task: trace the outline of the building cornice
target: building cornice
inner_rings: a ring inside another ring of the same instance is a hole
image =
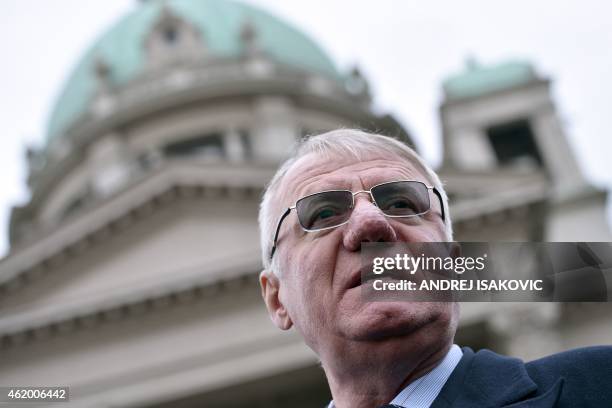
[[[540,183],[536,182],[504,191],[498,191],[493,194],[485,196],[478,196],[472,199],[465,199],[460,200],[451,206],[451,211],[453,223],[457,224],[487,219],[497,214],[502,214],[508,212],[522,212],[527,206],[538,203],[546,202],[550,197],[550,190],[545,183]]]
[[[183,198],[194,197],[226,196],[231,199],[242,200],[246,197],[257,198],[276,169],[276,164],[255,166],[229,164],[225,165],[180,161],[168,161],[144,178],[124,187],[122,191],[90,208],[86,209],[67,220],[57,227],[35,232],[34,238],[11,249],[8,255],[0,261],[0,292],[11,292],[25,285],[47,270],[57,266],[78,255],[86,249],[105,241],[131,225],[134,221],[144,219],[152,215],[155,209]]]
[[[259,252],[238,257],[213,265],[204,265],[186,270],[168,273],[169,278],[148,283],[133,287],[113,290],[112,294],[102,293],[40,309],[11,315],[0,319],[0,345],[9,347],[47,338],[64,333],[90,329],[102,324],[140,315],[144,313],[194,301],[207,299],[214,301],[215,297],[247,287],[257,287],[260,261]]]

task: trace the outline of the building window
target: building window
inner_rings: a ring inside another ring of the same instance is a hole
[[[246,130],[241,130],[240,132],[239,130],[240,138],[243,150],[244,158],[248,160],[252,159],[254,155],[252,141],[248,131]]]
[[[223,135],[220,133],[213,133],[170,143],[163,147],[164,156],[169,157],[179,157],[191,156],[220,158],[225,158],[226,154],[223,139]]]
[[[486,129],[486,133],[492,146],[498,161],[501,165],[513,165],[526,164],[531,166],[538,167],[542,165],[542,160],[532,131],[528,120],[519,120],[503,124],[492,126]]]
[[[178,30],[175,27],[171,26],[166,28],[163,31],[163,37],[164,41],[167,45],[172,46],[178,41],[179,34]]]

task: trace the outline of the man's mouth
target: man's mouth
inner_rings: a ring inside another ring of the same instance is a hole
[[[374,274],[371,270],[362,275],[361,271],[357,271],[357,273],[354,273],[346,289],[351,289],[376,280],[398,280],[406,279],[405,272],[403,271],[386,271],[382,274]]]
[[[366,282],[371,281],[377,278],[378,276],[372,273],[369,273],[362,277],[362,275],[361,271],[356,272],[358,273],[354,273],[349,283],[348,288],[349,289],[351,289],[359,286]]]

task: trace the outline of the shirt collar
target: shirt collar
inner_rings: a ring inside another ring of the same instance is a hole
[[[460,348],[454,344],[449,350],[443,360],[432,370],[428,373],[412,382],[403,389],[390,403],[399,407],[422,408],[428,408],[433,402],[457,365],[461,359],[463,354]],[[332,399],[327,408],[336,408]]]

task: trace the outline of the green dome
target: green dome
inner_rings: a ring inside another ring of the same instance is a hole
[[[47,132],[47,142],[58,136],[85,110],[96,89],[95,64],[99,57],[110,67],[113,83],[119,85],[124,84],[134,77],[144,66],[145,58],[143,45],[147,35],[155,23],[162,10],[162,4],[166,4],[172,12],[197,28],[201,34],[207,49],[212,54],[224,57],[239,56],[243,48],[240,38],[240,31],[246,21],[251,22],[256,32],[258,45],[262,51],[279,62],[338,78],[339,74],[330,58],[314,42],[301,32],[266,12],[248,5],[228,0],[150,0],[140,2],[137,8],[119,21],[99,39],[82,57],[69,77],[54,106],[49,120]]]
[[[513,61],[508,61],[490,66],[482,66],[475,61],[471,59],[467,61],[467,69],[463,72],[452,76],[446,79],[443,84],[443,88],[448,99],[459,99],[482,95],[501,90],[516,87],[533,81],[536,77],[533,67],[529,62],[517,60]]]

